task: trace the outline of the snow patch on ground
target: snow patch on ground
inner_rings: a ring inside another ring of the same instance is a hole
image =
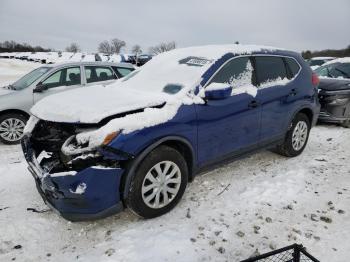
[[[8,261],[14,258],[18,261],[163,261],[237,261],[247,258],[257,250],[261,253],[297,242],[307,247],[308,251],[322,261],[343,262],[347,260],[350,247],[350,166],[349,162],[350,134],[349,130],[338,126],[324,125],[315,127],[311,132],[309,144],[301,156],[294,158],[286,158],[267,151],[261,152],[196,177],[193,183],[189,184],[183,199],[173,211],[159,218],[148,220],[139,219],[127,210],[117,215],[101,220],[88,222],[70,223],[48,209],[41,199],[36,189],[19,146],[10,146],[0,145],[0,261]],[[26,208],[34,208],[42,213],[28,211]],[[332,223],[326,222],[322,217],[330,218]],[[14,249],[18,245],[22,246],[18,249]]]

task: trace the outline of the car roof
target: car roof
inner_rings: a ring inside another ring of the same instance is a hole
[[[119,63],[107,62],[97,61],[95,62],[66,62],[53,64],[45,65],[45,67],[49,67],[56,68],[74,66],[79,66],[83,65],[88,66],[112,66],[128,68],[133,69],[134,67],[132,64],[128,63]]]

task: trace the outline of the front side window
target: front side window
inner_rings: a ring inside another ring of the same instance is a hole
[[[284,62],[282,58],[281,57],[267,56],[257,56],[256,58],[255,56],[256,72],[257,80],[259,85],[282,79],[287,78],[287,74]]]
[[[230,85],[234,88],[238,88],[243,86],[252,84],[252,76],[253,68],[250,61],[249,57],[240,57],[231,60],[222,67],[216,74],[212,79],[209,84],[212,83],[226,83]]]
[[[12,86],[15,90],[19,90],[23,89],[27,87],[33,83],[50,70],[50,67],[41,67],[32,71],[21,78],[15,82]]]
[[[103,81],[112,80],[117,78],[110,67],[92,66],[85,66],[85,71],[86,79],[87,83],[98,82]]]
[[[45,80],[41,83],[47,88],[52,88],[62,86],[78,85],[81,84],[81,80],[80,67],[72,67],[68,68],[62,69],[56,72],[51,75]]]

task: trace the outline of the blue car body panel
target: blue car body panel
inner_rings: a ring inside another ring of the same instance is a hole
[[[129,186],[137,166],[148,153],[159,144],[168,141],[172,141],[181,143],[190,149],[193,165],[191,169],[192,173],[210,164],[215,163],[235,153],[258,148],[271,142],[281,141],[284,137],[295,114],[301,110],[309,110],[313,116],[313,124],[315,123],[319,112],[319,106],[316,87],[312,87],[311,80],[312,72],[300,56],[293,52],[285,51],[268,51],[261,53],[246,54],[247,56],[256,55],[275,55],[292,57],[298,61],[302,68],[297,77],[287,84],[258,90],[256,97],[245,93],[231,96],[223,100],[209,100],[202,104],[181,105],[175,116],[167,121],[157,125],[143,128],[127,134],[122,133],[105,147],[99,149],[105,158],[121,161],[128,161],[129,165],[123,168],[102,169],[91,167],[78,172],[75,176],[55,177],[48,176],[43,180],[37,182],[39,191],[43,194],[51,189],[56,188],[57,198],[50,199],[49,203],[65,217],[72,220],[71,214],[80,214],[77,219],[103,216],[110,213],[104,211],[109,210],[120,211],[122,206],[121,202],[127,195]],[[217,70],[236,55],[228,53],[216,61],[203,75],[200,83],[195,89],[194,94],[197,95]],[[84,193],[80,195],[71,192],[81,183],[85,183],[87,187]],[[251,102],[256,102],[255,106],[250,106]],[[28,146],[23,145],[24,152]],[[31,162],[30,157],[26,161]]]

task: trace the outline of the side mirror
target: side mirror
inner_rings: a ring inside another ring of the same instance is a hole
[[[40,93],[47,89],[47,87],[43,84],[41,83],[43,82],[39,82],[33,90],[34,93]]]
[[[225,99],[231,96],[232,90],[232,86],[228,85],[230,84],[216,83],[212,83],[208,85],[205,90],[205,98],[208,100],[220,100]]]

